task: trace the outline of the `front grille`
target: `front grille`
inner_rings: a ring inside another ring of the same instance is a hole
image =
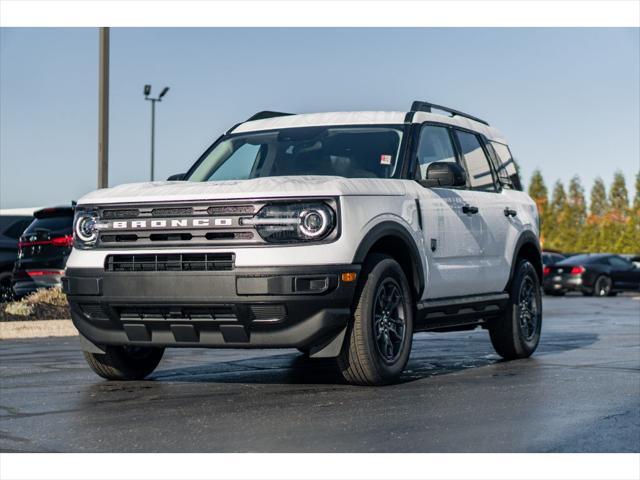
[[[100,243],[132,243],[140,241],[151,242],[162,242],[179,243],[196,242],[203,245],[207,241],[234,240],[234,241],[251,240],[255,237],[252,231],[222,231],[210,232],[194,231],[192,232],[159,233],[129,234],[102,234],[100,237]]]
[[[157,206],[134,208],[107,208],[101,211],[101,218],[106,219],[118,219],[148,217],[183,217],[215,215],[241,215],[252,214],[257,211],[257,206],[250,204],[228,204],[224,205],[213,205],[173,206],[169,207]]]
[[[102,212],[102,218],[107,219],[133,218],[138,217],[140,213],[138,209],[109,209]]]
[[[151,212],[152,216],[166,217],[179,216],[193,216],[193,208],[189,207],[176,207],[174,208],[154,208]]]
[[[237,321],[237,317],[232,307],[223,305],[201,307],[191,306],[135,306],[115,307],[121,321],[174,321],[178,320],[197,321]]]
[[[234,254],[230,253],[204,253],[200,254],[194,253],[190,254],[147,254],[125,255],[108,255],[105,264],[105,270],[113,272],[135,272],[158,271],[229,271],[234,269]]]
[[[101,228],[96,246],[113,248],[144,247],[155,245],[178,247],[216,246],[229,246],[266,243],[256,232],[254,226],[242,224],[241,219],[255,214],[266,203],[261,201],[254,204],[243,201],[221,201],[204,204],[184,204],[180,203],[143,205],[111,206],[98,210],[99,219],[105,222]]]
[[[255,212],[254,206],[250,205],[228,205],[226,206],[212,206],[207,209],[208,214],[213,215],[232,215],[247,214],[251,214]]]

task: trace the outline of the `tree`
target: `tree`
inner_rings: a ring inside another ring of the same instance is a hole
[[[615,246],[615,251],[619,253],[634,254],[640,254],[640,172],[636,175],[635,188],[635,193],[633,201],[620,237],[619,238]]]
[[[605,185],[601,177],[597,177],[595,180],[591,190],[590,199],[590,204],[589,213],[594,216],[599,217],[607,213],[608,207],[608,202],[607,198]]]
[[[600,252],[605,250],[603,234],[601,232],[604,219],[609,209],[609,206],[604,181],[599,176],[595,180],[590,193],[590,203],[589,214],[586,220],[585,225],[581,232],[578,251],[594,253]]]
[[[600,236],[602,243],[600,247],[602,251],[618,253],[620,248],[627,248],[619,244],[623,236],[629,214],[628,192],[626,186],[624,175],[618,170],[614,175],[614,179],[610,188],[609,197],[609,207],[600,224]]]
[[[609,205],[610,207],[609,212],[617,216],[623,217],[626,216],[629,205],[628,195],[624,175],[618,170],[614,175],[614,179],[610,189],[609,200]]]
[[[554,211],[559,211],[564,207],[566,200],[566,194],[564,186],[560,180],[555,183],[554,187],[551,200],[551,204],[550,208]]]
[[[559,180],[555,183],[551,200],[546,217],[548,226],[546,230],[546,248],[560,250],[562,250],[558,239],[563,228],[563,217],[565,213],[566,195],[564,187],[561,181]]]
[[[587,215],[586,203],[584,195],[584,190],[577,175],[570,180],[568,196],[561,210],[560,218],[561,222],[561,228],[557,235],[557,240],[559,248],[564,251],[571,251],[582,250],[580,243],[580,238]]]
[[[529,195],[536,203],[539,214],[541,231],[540,234],[540,238],[541,244],[544,244],[546,236],[546,215],[548,208],[548,191],[541,173],[539,169],[535,169],[532,175],[528,191]]]
[[[640,170],[636,176],[635,185],[635,193],[632,205],[632,214],[636,215],[640,214]]]

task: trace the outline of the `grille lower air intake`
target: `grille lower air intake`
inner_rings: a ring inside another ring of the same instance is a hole
[[[106,271],[119,272],[173,271],[228,271],[233,270],[234,264],[234,254],[230,253],[191,253],[187,254],[149,254],[127,255],[109,255],[106,260],[105,267]]]

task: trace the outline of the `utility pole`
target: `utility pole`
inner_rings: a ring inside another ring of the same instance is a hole
[[[99,115],[98,166],[98,188],[108,188],[108,152],[109,130],[109,27],[101,27],[99,30]]]
[[[145,100],[151,101],[151,143],[150,150],[151,154],[150,165],[150,180],[153,181],[154,179],[155,145],[155,112],[156,102],[161,102],[163,97],[165,96],[169,89],[169,87],[164,87],[157,98],[148,97],[151,93],[151,85],[148,84],[144,86],[144,90]]]

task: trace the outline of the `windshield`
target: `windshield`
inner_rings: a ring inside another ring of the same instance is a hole
[[[290,175],[313,175],[340,176],[350,178],[391,178],[399,174],[399,157],[403,134],[402,127],[356,127],[324,126],[285,129],[276,131],[257,132],[232,136],[220,142],[201,159],[191,171],[187,180],[200,182],[224,180],[235,180]]]

